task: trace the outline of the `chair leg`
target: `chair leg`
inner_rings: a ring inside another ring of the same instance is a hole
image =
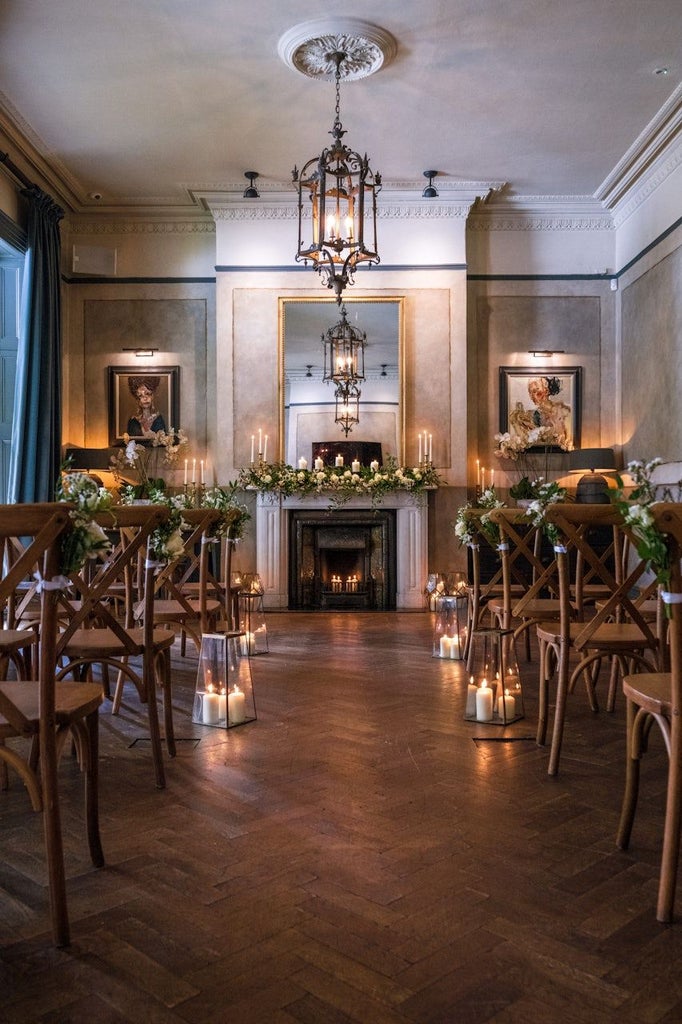
[[[680,802],[682,798],[682,759],[678,741],[671,749],[669,763],[664,832],[656,916],[658,921],[665,923],[672,921],[677,877],[680,843],[680,829],[681,813]]]
[[[545,746],[548,718],[548,689],[551,676],[550,661],[553,655],[552,647],[545,641],[539,640],[539,692],[538,721],[536,743],[540,746]]]
[[[161,681],[163,698],[164,716],[164,727],[168,753],[171,758],[176,757],[176,746],[175,742],[172,703],[171,668],[171,660],[170,651],[164,651],[159,656],[158,669]]]
[[[640,765],[642,750],[641,743],[637,741],[636,736],[642,736],[642,726],[638,728],[637,717],[637,707],[632,700],[626,700],[626,779],[620,819],[616,841],[617,847],[623,850],[628,849],[638,801],[640,774]]]
[[[49,894],[53,937],[56,947],[69,946],[70,937],[62,840],[60,811],[57,782],[57,766],[55,744],[51,743],[41,743],[41,773],[43,804],[43,824],[49,887]]]
[[[93,865],[99,868],[103,867],[105,862],[101,842],[99,826],[99,714],[97,710],[86,718],[85,726],[87,734],[87,757],[85,779],[85,809],[88,844],[91,858]]]
[[[568,660],[568,650],[566,645],[562,644],[559,655],[554,723],[548,770],[549,776],[556,776],[558,772],[563,736],[569,679]]]
[[[145,695],[146,697],[151,746],[157,787],[161,789],[165,788],[165,775],[159,723],[156,684],[155,661],[154,656],[150,654],[149,661],[145,657],[144,673]]]

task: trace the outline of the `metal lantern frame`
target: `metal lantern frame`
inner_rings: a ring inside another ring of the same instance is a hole
[[[524,718],[523,690],[518,660],[516,654],[513,630],[494,627],[472,630],[467,662],[467,693],[464,719],[478,724],[499,725],[505,726]]]
[[[468,622],[468,595],[464,593],[437,594],[434,599],[433,642],[432,651],[433,657],[451,660],[463,660],[465,656]]]
[[[354,425],[359,423],[359,413],[360,389],[356,384],[339,384],[336,389],[335,400],[335,422],[341,425],[346,437]]]
[[[336,99],[335,117],[331,131],[332,144],[322,150],[321,154],[307,161],[300,172],[295,167],[292,173],[293,182],[298,184],[298,241],[295,262],[311,262],[325,286],[334,291],[337,303],[341,304],[344,288],[353,284],[355,271],[359,264],[371,265],[380,263],[376,234],[376,197],[381,188],[381,175],[371,171],[368,157],[352,150],[343,141],[344,131],[340,118],[340,91],[341,67],[348,56],[345,52],[339,51],[329,55],[336,65],[335,80]]]
[[[249,659],[243,652],[243,634],[239,631],[229,631],[224,633],[202,634],[192,714],[192,723],[201,725],[228,729],[254,721],[257,717],[254,692]]]
[[[321,338],[324,351],[324,363],[323,380],[337,384],[355,384],[365,380],[364,361],[364,353],[366,341],[366,334],[348,323],[346,307],[342,305],[341,320],[329,328]]]

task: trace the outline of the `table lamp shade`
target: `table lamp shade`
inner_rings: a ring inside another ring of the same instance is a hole
[[[576,501],[580,503],[599,504],[610,504],[608,480],[600,473],[616,469],[615,455],[612,448],[585,448],[575,450],[569,454],[571,472],[586,471],[577,484]]]

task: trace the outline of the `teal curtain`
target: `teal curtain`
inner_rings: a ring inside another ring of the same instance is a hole
[[[36,502],[53,500],[61,462],[61,324],[60,301],[60,242],[59,223],[64,214],[51,198],[36,186],[32,185],[22,191],[28,206],[26,263],[23,280],[21,323],[12,432],[12,450],[9,469],[8,500],[13,503]]]

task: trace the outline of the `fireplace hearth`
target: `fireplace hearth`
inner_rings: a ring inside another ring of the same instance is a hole
[[[296,510],[290,512],[289,608],[294,609],[353,609],[388,610],[396,607],[395,511],[388,509],[375,511],[364,509]]]

